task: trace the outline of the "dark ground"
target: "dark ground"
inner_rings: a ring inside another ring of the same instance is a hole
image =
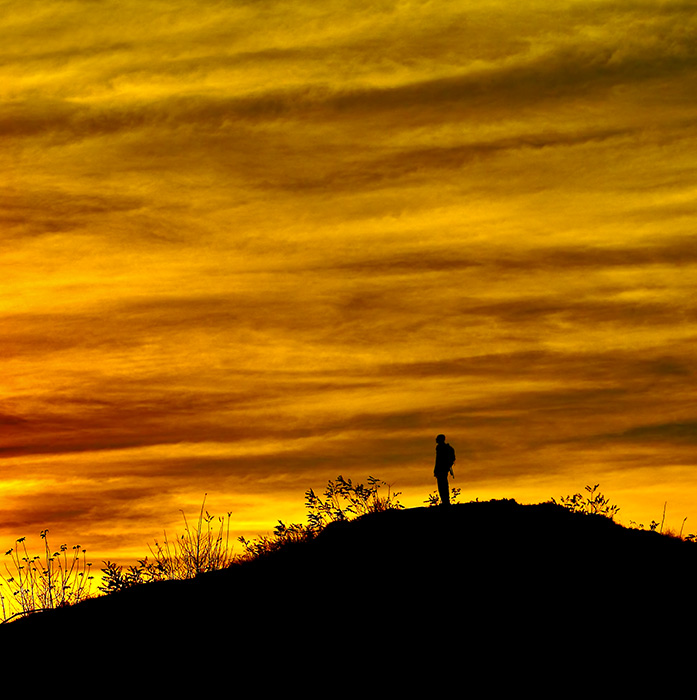
[[[676,660],[692,643],[695,615],[692,599],[697,565],[697,545],[650,532],[626,529],[603,517],[576,514],[553,504],[523,506],[511,501],[492,501],[441,508],[420,508],[374,514],[354,521],[329,525],[315,541],[293,545],[271,556],[189,581],[149,584],[59,610],[38,614],[0,627],[0,646],[14,658],[19,651],[61,673],[71,668],[97,691],[117,687],[129,694],[144,682],[166,694],[212,693],[248,680],[261,695],[285,693],[292,687],[314,695],[382,694],[419,688],[435,695],[451,683],[481,684],[474,697],[497,697],[506,688],[536,688],[548,697],[567,697],[608,672],[618,685],[615,690],[602,683],[606,693],[626,697],[629,685],[649,676],[670,643]],[[672,678],[662,678],[661,695],[665,695]]]

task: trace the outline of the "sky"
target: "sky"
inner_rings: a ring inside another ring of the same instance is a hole
[[[693,2],[646,0],[279,1],[275,0],[0,0],[0,431],[0,545],[48,529],[53,540],[82,545],[96,559],[127,561],[147,553],[147,544],[205,504],[214,515],[230,512],[234,534],[268,533],[277,521],[303,521],[305,490],[319,491],[337,474],[363,482],[369,474],[387,482],[406,506],[420,506],[433,490],[434,436],[443,432],[456,451],[455,480],[463,501],[498,497],[537,503],[597,484],[619,506],[622,523],[659,521],[697,533],[697,404],[695,354],[697,335],[697,12]]]

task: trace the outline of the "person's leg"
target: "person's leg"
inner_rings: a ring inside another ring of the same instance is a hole
[[[450,505],[450,501],[449,484],[447,474],[438,478],[438,489],[441,501],[441,504],[445,506]]]

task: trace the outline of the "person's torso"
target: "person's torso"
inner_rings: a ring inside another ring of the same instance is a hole
[[[436,468],[448,471],[454,462],[454,449],[447,443],[436,445]]]

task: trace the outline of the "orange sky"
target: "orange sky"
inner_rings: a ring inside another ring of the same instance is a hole
[[[48,528],[53,539],[86,546],[96,561],[145,555],[148,542],[196,511],[206,492],[211,513],[230,512],[238,533],[267,532],[280,520],[303,519],[303,493],[340,474],[360,481],[370,474],[392,483],[407,505],[419,505],[433,489],[434,436],[443,431],[458,453],[456,475],[464,500],[509,497],[535,503],[598,484],[620,508],[621,522],[659,520],[667,500],[667,525],[697,532],[695,357],[697,14],[691,3],[598,0],[575,2],[391,2],[68,0],[8,0],[0,12],[0,285],[2,375],[0,379],[0,544]]]

